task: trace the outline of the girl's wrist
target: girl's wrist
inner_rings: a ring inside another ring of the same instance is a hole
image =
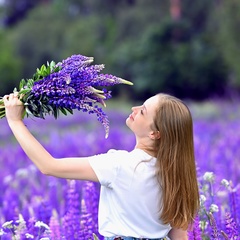
[[[8,123],[8,126],[9,124],[10,128],[14,128],[12,127],[19,125],[24,125],[23,122],[23,120],[21,119],[7,119]]]

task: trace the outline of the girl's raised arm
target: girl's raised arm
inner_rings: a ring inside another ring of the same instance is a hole
[[[15,137],[19,143],[26,154],[30,159],[37,167],[43,174],[49,175],[62,178],[73,179],[89,180],[94,181],[98,181],[97,177],[89,163],[88,158],[67,158],[57,159],[52,156],[37,140],[30,132],[24,124],[22,120],[22,116],[24,111],[24,108],[22,103],[15,94],[11,94],[4,97],[4,103],[6,111],[6,117],[9,125]]]

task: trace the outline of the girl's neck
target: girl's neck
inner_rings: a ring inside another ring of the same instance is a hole
[[[135,149],[140,149],[147,153],[148,154],[153,157],[156,157],[156,153],[153,148],[154,147],[147,146],[140,144],[136,144]]]

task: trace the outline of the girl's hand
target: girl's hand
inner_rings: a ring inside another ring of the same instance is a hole
[[[5,115],[8,121],[8,122],[13,121],[17,121],[22,120],[24,111],[24,107],[22,102],[20,101],[18,97],[18,93],[16,92],[14,93],[9,94],[11,95],[5,95],[3,99],[4,100],[5,110]]]

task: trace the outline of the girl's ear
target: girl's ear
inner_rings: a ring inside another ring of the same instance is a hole
[[[158,131],[154,131],[150,132],[150,138],[154,140],[156,139],[160,139],[160,132]]]

